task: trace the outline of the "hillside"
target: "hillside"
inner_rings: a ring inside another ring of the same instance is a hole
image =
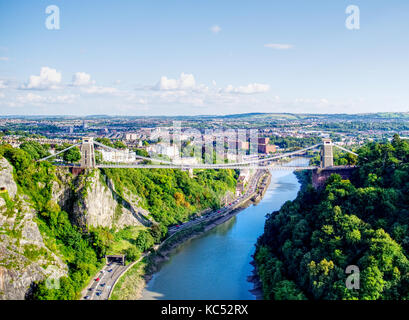
[[[216,208],[233,195],[236,183],[236,175],[234,171],[224,170],[217,171],[209,170],[196,172],[193,179],[189,178],[188,173],[176,170],[109,169],[102,171],[98,169],[86,170],[77,176],[70,173],[68,169],[56,167],[46,162],[35,162],[26,151],[3,144],[0,148],[0,187],[4,188],[0,194],[0,299],[76,299],[83,288],[104,262],[104,254],[109,253],[116,254],[121,253],[126,254],[128,261],[136,260],[142,252],[148,250],[167,235],[167,226],[188,220],[192,216],[210,207]],[[61,287],[58,291],[54,288],[57,284]]]
[[[387,299],[409,299],[409,293],[409,192],[409,144],[395,135],[392,142],[383,144],[375,143],[368,144],[360,149],[358,163],[359,169],[352,181],[342,179],[335,174],[328,180],[324,190],[313,190],[308,176],[302,175],[303,187],[295,201],[288,202],[278,211],[267,215],[264,233],[258,240],[255,258],[265,298],[275,300],[298,299],[362,299],[366,300]],[[346,268],[351,265],[359,266],[360,274],[360,289],[347,289],[345,283],[347,277]]]

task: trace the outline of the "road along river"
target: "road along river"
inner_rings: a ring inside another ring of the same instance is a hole
[[[272,171],[271,182],[262,200],[256,205],[252,205],[239,213],[231,219],[207,232],[182,244],[170,254],[170,259],[162,265],[161,269],[153,275],[143,292],[142,299],[169,299],[173,300],[186,299],[196,300],[201,299],[217,300],[221,299],[232,300],[256,299],[252,293],[253,283],[247,281],[248,276],[252,275],[253,267],[250,263],[257,239],[263,232],[266,214],[279,209],[288,200],[293,200],[296,196],[300,186],[295,175],[290,171]],[[305,166],[310,159],[303,159]],[[300,159],[296,159],[297,165],[300,165]]]

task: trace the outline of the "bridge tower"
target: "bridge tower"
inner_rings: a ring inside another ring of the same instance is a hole
[[[81,150],[81,160],[80,162],[81,168],[94,168],[96,164],[95,161],[94,141],[92,137],[85,137],[82,139]]]
[[[321,151],[321,168],[325,168],[332,167],[334,166],[333,159],[333,144],[331,139],[323,139],[323,143]]]

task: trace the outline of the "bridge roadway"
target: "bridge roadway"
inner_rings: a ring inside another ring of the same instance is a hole
[[[269,165],[263,166],[259,165],[255,166],[249,165],[248,166],[242,165],[214,165],[210,164],[206,165],[191,165],[187,166],[175,165],[158,165],[126,164],[110,164],[108,165],[97,165],[96,168],[127,168],[150,169],[179,169],[184,170],[193,169],[244,169],[267,170],[275,170],[277,171],[288,170],[292,171],[297,170],[313,170],[319,167],[315,166],[289,166],[279,165],[281,166],[273,165]]]

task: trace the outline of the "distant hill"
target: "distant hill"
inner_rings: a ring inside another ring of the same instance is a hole
[[[215,119],[238,120],[254,121],[255,120],[297,120],[314,119],[343,120],[355,120],[359,121],[378,120],[409,120],[409,112],[383,112],[379,113],[344,114],[328,114],[276,113],[248,113],[224,115],[217,115],[175,116],[125,116],[103,115],[73,116],[58,115],[52,116],[41,115],[33,116],[20,116],[16,115],[0,116],[0,118],[17,119],[33,119],[37,120],[42,119],[55,119],[59,120],[64,119],[82,119],[89,120],[112,119],[158,119],[193,120],[210,120]]]

